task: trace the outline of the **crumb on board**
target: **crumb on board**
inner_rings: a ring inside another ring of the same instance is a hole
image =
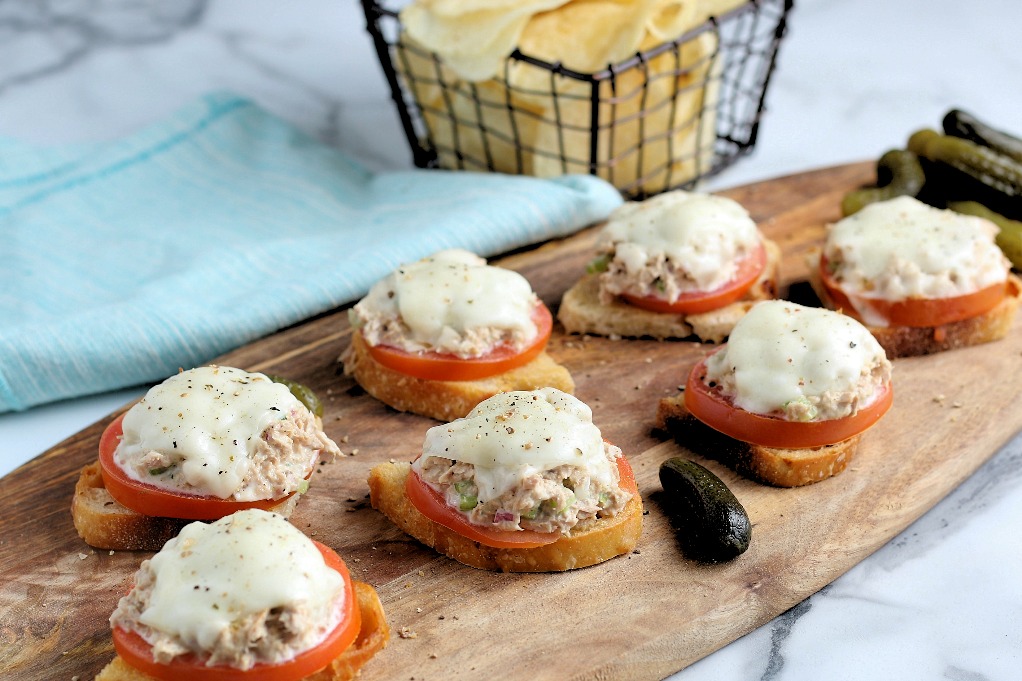
[[[398,631],[398,636],[403,639],[412,639],[417,638],[417,633],[413,631],[407,626],[402,626]]]

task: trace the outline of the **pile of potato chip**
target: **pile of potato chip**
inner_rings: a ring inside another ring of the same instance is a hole
[[[652,194],[683,183],[709,169],[715,140],[714,117],[719,79],[716,34],[708,30],[674,48],[617,72],[614,78],[593,83],[523,61],[507,59],[513,51],[583,74],[593,74],[676,38],[714,16],[743,4],[747,0],[414,0],[400,14],[406,41],[413,46],[396,60],[421,109],[441,166],[546,176],[594,172],[629,194]],[[599,88],[596,168],[591,167],[593,88]],[[440,56],[436,64],[429,53]]]

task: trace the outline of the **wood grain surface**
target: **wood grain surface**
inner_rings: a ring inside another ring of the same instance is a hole
[[[774,489],[741,478],[715,461],[703,460],[651,429],[658,398],[675,392],[689,369],[710,347],[693,343],[566,337],[556,331],[549,351],[573,371],[579,397],[593,407],[595,424],[630,457],[648,513],[637,551],[594,567],[560,574],[514,575],[477,571],[441,557],[402,534],[368,505],[366,479],[370,466],[389,459],[410,460],[419,449],[430,420],[389,410],[370,398],[341,373],[337,360],[350,334],[344,311],[340,309],[227,354],[220,363],[287,376],[311,386],[325,401],[325,428],[349,455],[321,465],[292,519],[299,528],[341,552],[355,576],[378,588],[394,635],[388,647],[364,668],[361,679],[660,679],[719,648],[810,596],[888,541],[953,489],[1022,428],[1022,411],[1000,409],[1022,398],[1018,320],[1009,339],[991,345],[895,362],[895,405],[868,435],[857,457],[840,476],[802,489]],[[75,534],[68,508],[79,468],[93,460],[104,420],[77,434],[0,480],[0,679],[91,679],[113,655],[107,619],[145,553],[92,551]],[[693,457],[721,476],[745,506],[754,525],[751,549],[736,560],[719,566],[687,561],[660,506],[659,463],[676,455]],[[791,298],[805,295],[803,253],[819,242],[824,223],[834,219],[844,190],[873,180],[872,164],[861,163],[805,173],[723,192],[743,203],[785,253],[783,279]],[[499,262],[522,272],[551,307],[580,274],[591,255],[592,229],[567,239],[509,255]]]

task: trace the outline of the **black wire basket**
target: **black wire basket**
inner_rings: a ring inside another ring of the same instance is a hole
[[[611,182],[626,198],[641,199],[670,189],[690,188],[731,165],[755,146],[768,86],[794,0],[751,0],[681,35],[595,73],[579,73],[514,50],[495,77],[479,82],[466,81],[447,68],[439,56],[410,40],[402,28],[397,0],[361,0],[371,34],[417,166],[544,176],[586,172]]]

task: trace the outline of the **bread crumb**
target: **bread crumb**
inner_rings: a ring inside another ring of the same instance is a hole
[[[79,553],[78,556],[79,560],[86,560],[88,557],[88,555],[83,553]]]
[[[115,552],[114,550],[110,550],[108,554],[108,555],[112,555],[111,556],[115,554]]]
[[[429,656],[430,659],[437,659],[438,657],[436,653],[430,653]]]
[[[400,638],[405,639],[412,639],[417,638],[417,634],[408,627],[404,626],[399,629],[398,634]]]
[[[938,394],[933,398],[933,402],[940,404],[943,403],[943,402],[946,398],[944,394]]]
[[[345,435],[341,438],[341,442],[346,444],[347,443],[349,442],[349,435]]]
[[[350,455],[353,456],[357,455],[359,453],[360,449],[358,448],[354,448],[350,451]]]
[[[958,401],[954,401],[951,406],[953,407],[951,408],[960,408],[964,405],[962,403]]]
[[[420,613],[422,612],[422,608],[421,607],[417,607],[416,609],[416,613]]]
[[[424,576],[424,572],[421,570],[419,570],[418,573],[419,576]]]

